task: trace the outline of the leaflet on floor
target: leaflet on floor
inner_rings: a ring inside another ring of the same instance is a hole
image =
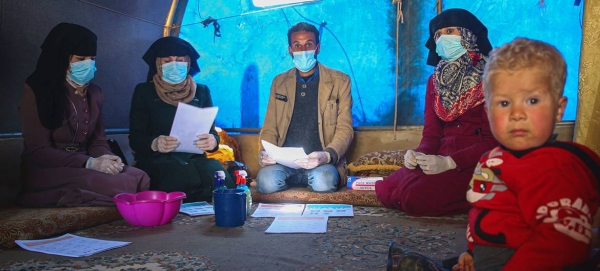
[[[15,240],[15,243],[26,250],[48,254],[72,257],[83,257],[88,256],[105,251],[129,245],[132,242],[111,241],[82,237],[71,234],[66,234],[59,237],[47,239],[31,240]]]
[[[258,207],[251,216],[254,217],[267,217],[288,216],[301,216],[303,212],[305,205],[303,204],[271,204],[259,203]]]
[[[276,217],[274,221],[265,232],[268,233],[326,233],[327,229],[327,225],[328,217],[326,216],[307,217],[305,216],[285,216],[281,217]]]
[[[197,141],[197,136],[203,134],[208,134],[218,112],[218,107],[211,107],[201,108],[180,102],[178,104],[171,130],[169,135],[176,137],[180,143],[174,150],[174,152],[178,152],[197,153],[202,154],[204,151],[195,146],[195,141]]]
[[[251,216],[254,217],[267,217],[290,216],[321,216],[344,217],[353,217],[353,206],[346,204],[268,204],[260,203],[255,211]]]
[[[179,212],[192,216],[210,215],[214,215],[214,210],[213,206],[205,201],[201,201],[203,202],[198,202],[188,203],[182,204]]]
[[[319,216],[340,217],[353,217],[353,206],[345,204],[306,204],[304,211],[302,216]]]

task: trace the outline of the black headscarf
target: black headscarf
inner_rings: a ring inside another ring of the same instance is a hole
[[[201,71],[197,63],[197,60],[200,56],[190,43],[178,37],[168,36],[159,39],[153,43],[142,57],[145,62],[149,65],[149,70],[147,78],[147,81],[152,81],[153,76],[157,73],[156,58],[160,57],[177,56],[189,56],[190,60],[190,66],[189,75],[193,77]]]
[[[425,45],[429,50],[429,56],[428,54],[427,65],[436,66],[442,58],[436,53],[436,44],[434,38],[434,33],[438,30],[442,28],[455,26],[469,29],[477,38],[477,46],[480,53],[487,56],[492,48],[490,41],[488,39],[488,33],[487,29],[473,14],[466,10],[462,9],[453,9],[447,9],[432,19],[429,25],[429,32],[430,36]]]
[[[41,46],[42,51],[38,59],[35,71],[26,79],[26,83],[31,87],[35,95],[39,118],[43,126],[51,130],[59,127],[62,123],[66,107],[66,88],[65,83],[67,70],[70,65],[70,55],[89,56],[96,56],[97,44],[97,36],[90,30],[82,26],[68,23],[60,23],[51,30]]]

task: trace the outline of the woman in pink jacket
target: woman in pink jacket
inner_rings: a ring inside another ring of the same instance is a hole
[[[435,67],[433,75],[429,78],[426,91],[423,137],[418,148],[414,150],[408,150],[405,155],[405,166],[398,170],[382,181],[376,183],[376,193],[381,202],[389,208],[395,208],[414,216],[439,216],[466,212],[470,206],[464,197],[475,167],[482,154],[498,145],[491,132],[484,108],[484,99],[481,78],[488,54],[492,48],[487,36],[487,28],[471,13],[462,9],[447,9],[431,20],[429,25],[430,37],[425,46],[430,49],[427,64]]]

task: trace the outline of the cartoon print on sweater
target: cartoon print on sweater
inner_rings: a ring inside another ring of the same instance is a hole
[[[553,201],[537,209],[536,219],[540,220],[544,223],[553,223],[556,230],[574,239],[588,244],[590,241],[592,236],[591,227],[591,216],[589,208],[586,203],[585,205],[582,199],[578,198],[573,202],[568,198],[563,198],[558,201]]]
[[[488,153],[488,158],[485,162],[485,167],[480,163],[477,164],[472,178],[469,184],[469,189],[467,193],[467,200],[472,203],[482,200],[491,200],[494,196],[496,192],[500,192],[508,190],[505,183],[497,177],[500,173],[499,169],[490,167],[501,165],[503,162],[501,158],[493,158],[501,155],[502,152],[492,151]]]
[[[488,158],[485,162],[485,164],[479,163],[476,167],[472,178],[469,185],[469,189],[467,193],[467,200],[472,203],[482,200],[492,200],[497,192],[502,192],[507,190],[507,187],[503,181],[498,178],[501,173],[500,169],[491,167],[502,165],[503,161],[502,159],[496,157],[502,155],[502,152],[493,151],[488,152]],[[489,213],[489,210],[483,209],[477,217],[474,227],[475,233],[484,240],[492,243],[501,244],[506,244],[506,235],[502,232],[495,234],[487,233],[480,227],[480,223],[485,216]],[[467,230],[467,239],[472,239],[470,236],[470,227]]]

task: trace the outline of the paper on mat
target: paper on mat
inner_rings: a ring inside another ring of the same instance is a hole
[[[326,216],[309,217],[299,216],[287,217],[276,217],[275,219],[269,227],[265,232],[268,233],[325,233],[327,230],[327,225],[328,217]]]
[[[15,242],[22,248],[26,250],[43,253],[57,255],[72,257],[80,257],[89,256],[101,252],[116,248],[122,247],[131,244],[131,242],[108,241],[97,239],[82,237],[70,234],[66,234],[56,238],[33,240],[15,240]]]
[[[206,202],[207,201],[201,201],[203,202],[198,202],[188,203],[182,204],[179,212],[192,216],[209,215],[214,215],[214,211],[213,206]]]
[[[208,134],[218,112],[218,107],[213,107],[201,108],[180,102],[178,104],[170,134],[178,139],[179,145],[174,150],[174,152],[203,153],[204,151],[197,148],[193,142],[197,140],[197,136],[203,134]]]
[[[307,204],[302,215],[303,216],[319,216],[340,217],[353,217],[353,206],[345,204]]]
[[[264,148],[268,155],[272,158],[278,163],[285,166],[296,169],[300,168],[294,161],[298,159],[307,158],[309,157],[302,148],[286,147],[279,147],[268,142],[262,139],[262,144]]]
[[[269,204],[259,203],[258,207],[250,217],[267,217],[288,216],[301,216],[303,212],[305,205],[303,204]]]

